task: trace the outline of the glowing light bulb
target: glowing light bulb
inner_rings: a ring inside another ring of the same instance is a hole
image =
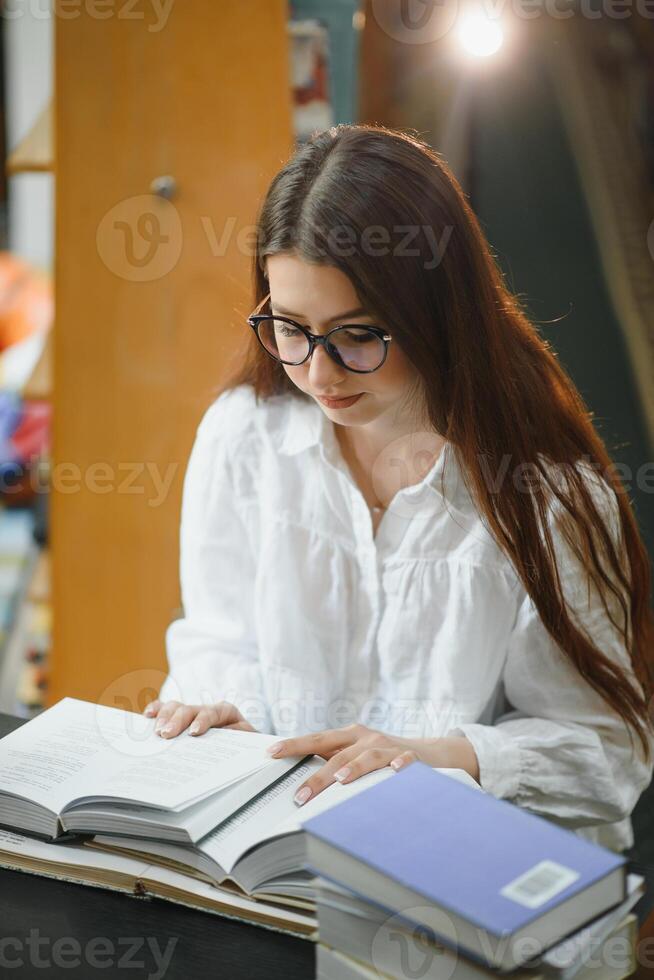
[[[475,57],[487,57],[497,52],[504,40],[504,34],[502,28],[496,20],[491,20],[483,11],[473,11],[464,15],[458,27],[458,36],[461,44],[467,53]]]

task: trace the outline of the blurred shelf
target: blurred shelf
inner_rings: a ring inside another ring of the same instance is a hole
[[[19,708],[17,693],[23,669],[28,633],[30,627],[31,605],[26,599],[37,568],[40,551],[33,538],[33,515],[24,509],[13,510],[3,507],[0,510],[0,711],[16,713]]]
[[[22,396],[25,400],[37,401],[42,400],[50,400],[52,393],[53,359],[53,341],[52,328],[47,334],[43,348],[34,368],[23,389]]]
[[[48,660],[51,632],[51,617],[49,567],[49,552],[31,545],[25,559],[25,571],[21,588],[15,598],[15,609],[12,621],[8,628],[0,665],[0,710],[28,718],[43,709],[48,675]]]
[[[43,110],[30,130],[9,155],[6,162],[6,175],[31,172],[54,172],[54,159],[52,129],[52,103],[49,103]]]
[[[47,688],[49,669],[49,654],[51,642],[52,616],[50,597],[50,570],[49,553],[47,549],[42,549],[36,559],[21,611],[22,617],[22,633],[21,638],[22,660],[18,671],[16,691],[16,711],[24,717],[32,717],[43,709]]]
[[[50,595],[50,561],[48,549],[43,549],[39,554],[34,569],[27,593],[27,597],[30,601],[37,602],[45,602],[49,601]]]

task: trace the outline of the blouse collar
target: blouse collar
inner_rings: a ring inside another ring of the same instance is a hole
[[[324,457],[334,462],[342,460],[342,456],[332,423],[313,400],[302,396],[290,395],[291,403],[291,424],[284,428],[277,442],[278,451],[289,456],[297,454],[318,445]],[[454,506],[462,510],[471,508],[471,498],[458,463],[453,444],[446,440],[441,452],[430,470],[420,482],[405,489],[405,493],[411,495],[421,493],[426,485],[432,488],[439,494],[443,496]]]

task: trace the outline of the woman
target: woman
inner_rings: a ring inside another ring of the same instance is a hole
[[[578,392],[507,288],[457,181],[437,153],[412,135],[375,126],[337,126],[313,136],[274,178],[259,214],[254,276],[257,306],[244,362],[224,387],[199,426],[185,481],[181,536],[181,580],[185,617],[171,624],[167,636],[170,671],[157,700],[146,708],[163,737],[220,725],[280,734],[282,755],[319,754],[327,762],[302,788],[304,800],[338,778],[348,782],[371,770],[421,759],[431,766],[463,768],[487,790],[620,851],[633,843],[630,813],[652,774],[652,638],[648,562],[627,497]]]

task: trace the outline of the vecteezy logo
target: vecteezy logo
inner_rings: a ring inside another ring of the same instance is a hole
[[[384,920],[375,933],[371,947],[372,964],[379,973],[419,980],[428,976],[437,980],[450,980],[457,966],[458,954],[457,935],[453,920],[441,910],[430,906],[409,908]],[[421,919],[430,921],[434,927],[420,924]],[[446,947],[437,936],[448,939]]]
[[[454,25],[458,16],[458,0],[399,0],[399,2],[388,2],[388,0],[372,0],[372,14],[379,26],[389,37],[401,43],[412,44],[423,44],[436,41],[444,37]]]
[[[409,435],[398,437],[383,449],[374,460],[370,472],[370,477],[375,494],[380,498],[386,493],[391,498],[387,510],[395,516],[408,520],[418,517],[427,520],[433,520],[434,509],[441,500],[428,481],[424,482],[427,475],[435,466],[435,458],[442,450],[439,445],[439,436],[425,429]]]
[[[96,721],[96,730],[107,745],[112,747],[117,757],[124,756],[150,758],[162,752],[170,751],[170,745],[159,736],[153,737],[154,720],[142,714],[147,704],[158,697],[158,693],[167,675],[165,671],[157,668],[139,668],[115,677],[104,689],[97,700]],[[170,699],[177,699],[179,695],[175,685],[169,684]],[[106,707],[121,709],[121,713],[106,711]]]
[[[128,281],[143,282],[156,280],[164,276],[172,270],[180,257],[182,244],[182,228],[178,211],[170,201],[149,194],[135,196],[119,202],[104,215],[98,227],[96,242],[99,255],[107,268],[117,276]]]

